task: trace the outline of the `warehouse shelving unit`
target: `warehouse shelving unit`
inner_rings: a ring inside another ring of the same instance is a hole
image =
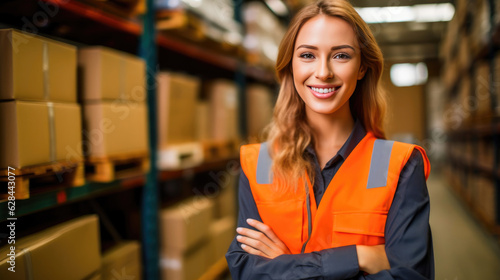
[[[148,72],[148,85],[154,84],[155,74],[158,64],[162,66],[162,59],[178,55],[204,65],[205,69],[214,67],[216,75],[224,75],[235,80],[239,84],[241,102],[243,100],[245,83],[247,79],[274,86],[275,81],[273,73],[258,67],[246,65],[242,58],[211,51],[193,43],[182,41],[168,35],[156,33],[152,0],[147,0],[148,13],[142,18],[142,22],[136,20],[126,19],[75,0],[21,0],[0,3],[0,26],[5,27],[13,27],[55,38],[78,46],[85,45],[100,45],[139,55],[146,60]],[[141,211],[142,221],[143,265],[146,279],[159,279],[158,225],[159,183],[183,178],[188,174],[195,174],[225,168],[228,162],[238,160],[238,155],[211,161],[190,169],[167,171],[158,171],[155,166],[156,160],[156,93],[154,88],[148,87],[148,97],[150,133],[150,159],[152,167],[148,174],[117,180],[107,183],[99,183],[89,182],[80,187],[55,189],[32,195],[29,199],[16,201],[16,216],[26,216],[65,205],[101,197],[133,189],[140,190],[142,194],[142,207]],[[205,274],[203,279],[210,279],[220,274],[225,268],[225,260],[219,260],[210,271]],[[7,218],[6,211],[0,211],[0,222],[5,222]],[[245,119],[241,118],[241,135],[245,135]],[[7,210],[7,201],[1,201],[0,206]],[[240,113],[244,118],[244,110]]]
[[[487,42],[481,46],[476,55],[472,57],[469,64],[463,70],[459,71],[452,87],[448,92],[450,100],[459,98],[460,80],[469,76],[471,81],[469,96],[460,98],[474,98],[478,85],[474,77],[479,63],[488,63],[489,69],[488,88],[490,105],[489,112],[478,115],[477,109],[470,112],[470,118],[458,128],[449,130],[448,135],[448,149],[447,153],[449,165],[446,169],[448,180],[452,188],[477,219],[484,227],[489,232],[500,241],[500,117],[498,108],[500,101],[498,94],[499,87],[497,78],[500,74],[495,72],[495,59],[500,53],[500,23],[495,23],[495,11],[500,2],[495,0],[486,0],[490,13],[489,17],[491,28]],[[471,23],[477,14],[469,10],[464,20],[460,24],[459,29],[462,35],[470,36],[471,30]],[[445,69],[445,71],[457,71],[454,69]]]

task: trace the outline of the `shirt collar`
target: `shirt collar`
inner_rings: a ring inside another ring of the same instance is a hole
[[[356,120],[354,127],[349,137],[338,152],[336,156],[338,155],[340,156],[345,160],[358,144],[365,136],[366,135],[366,131],[364,127],[360,121]],[[309,144],[306,149],[306,153],[307,152],[315,157],[316,157],[316,154],[314,149],[312,145],[310,144]]]

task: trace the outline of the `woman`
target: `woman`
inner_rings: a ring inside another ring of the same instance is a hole
[[[233,279],[434,279],[434,268],[432,242],[429,224],[429,200],[425,181],[431,168],[424,150],[417,146],[385,140],[382,124],[386,104],[379,83],[383,67],[382,53],[368,27],[346,0],[318,1],[304,8],[293,20],[281,43],[276,67],[281,84],[281,88],[266,143],[242,146],[241,151],[242,172],[240,178],[238,235],[232,243],[226,256]]]

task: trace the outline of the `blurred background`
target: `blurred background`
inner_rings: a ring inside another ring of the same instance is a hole
[[[0,4],[0,279],[231,279],[224,256],[235,233],[240,145],[262,141],[262,130],[270,121],[279,86],[273,70],[279,43],[293,14],[312,1],[302,0],[6,0]],[[385,66],[382,82],[389,97],[387,138],[422,145],[426,150],[433,166],[428,185],[431,198],[431,227],[434,239],[436,279],[497,279],[500,274],[500,168],[499,163],[500,103],[500,0],[378,0],[351,0],[358,12],[369,25],[384,54]],[[16,274],[7,270],[16,266]]]

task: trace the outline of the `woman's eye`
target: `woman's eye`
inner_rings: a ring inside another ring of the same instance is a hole
[[[314,55],[310,53],[304,53],[299,56],[302,58],[309,59],[313,59],[314,57]]]
[[[343,53],[338,53],[340,54],[336,54],[334,57],[334,59],[338,59],[345,60],[352,58],[347,54]]]

